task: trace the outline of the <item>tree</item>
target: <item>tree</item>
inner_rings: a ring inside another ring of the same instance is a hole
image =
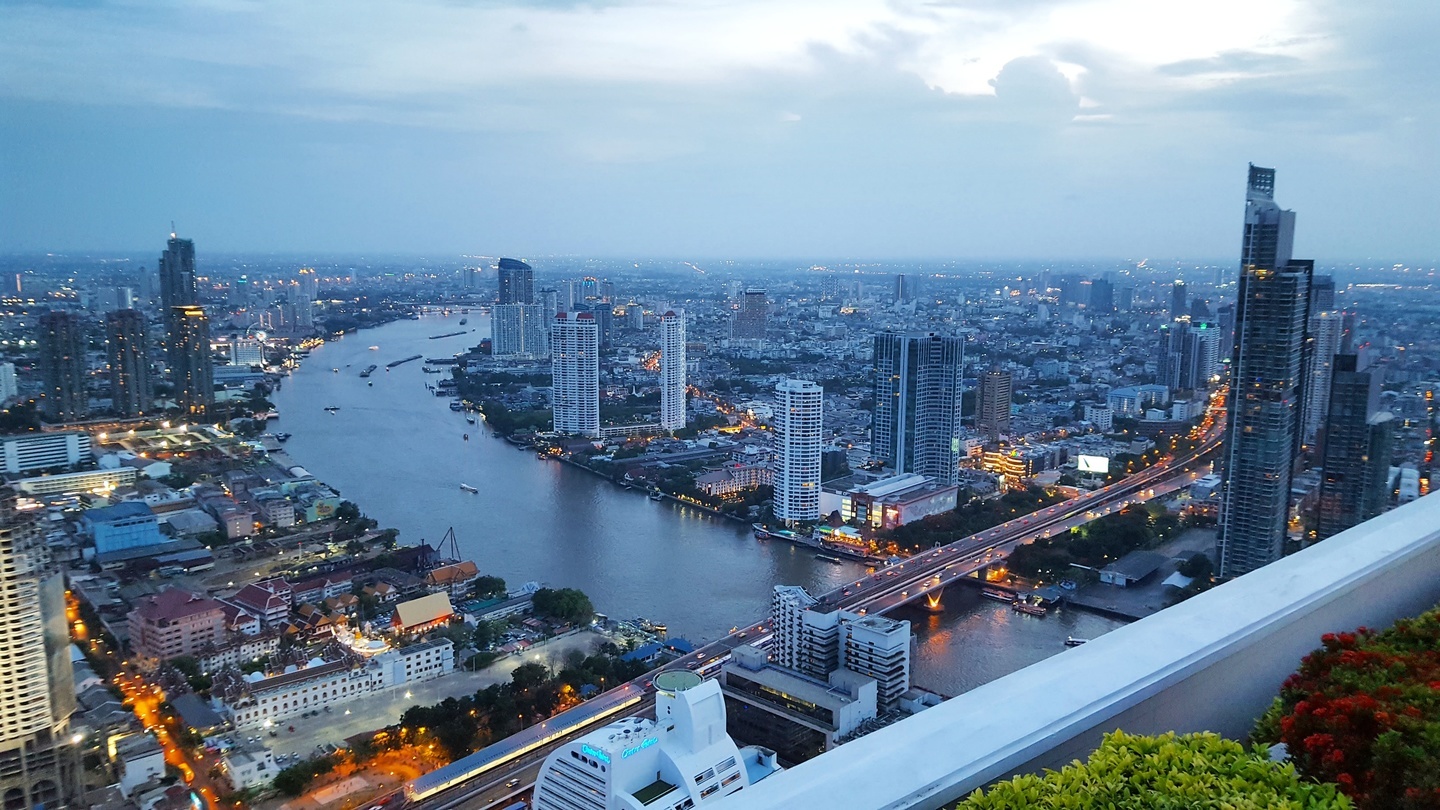
[[[516,690],[524,690],[537,687],[547,681],[549,677],[549,669],[542,664],[531,662],[520,664],[512,673],[512,684]]]
[[[495,576],[485,575],[477,578],[472,586],[477,597],[482,599],[503,597],[508,593],[505,579]]]
[[[1293,767],[1269,761],[1265,748],[1245,749],[1241,744],[1210,733],[1148,737],[1115,732],[1108,734],[1084,764],[1077,762],[1043,775],[1025,774],[977,791],[956,805],[956,810],[1016,810],[1034,808],[1069,808],[1076,810],[1151,810],[1155,808],[1295,808],[1299,810],[1342,810],[1353,806],[1334,784],[1316,784],[1300,778]]]
[[[576,589],[554,589],[542,588],[533,595],[532,602],[534,612],[542,617],[577,624],[587,623],[593,618],[594,608],[588,596]]]

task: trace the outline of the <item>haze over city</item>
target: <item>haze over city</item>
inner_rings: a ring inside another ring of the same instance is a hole
[[[1056,259],[1227,258],[1234,254],[1235,167],[1248,161],[1281,167],[1286,198],[1305,201],[1309,224],[1301,248],[1325,260],[1429,261],[1439,252],[1436,65],[1431,34],[1440,27],[1440,7],[1425,1],[1386,3],[1383,15],[1350,2],[1036,2],[588,3],[422,2],[358,8],[347,3],[5,3],[0,40],[0,248],[23,253],[150,249],[172,220],[212,252],[567,254],[683,258]]]

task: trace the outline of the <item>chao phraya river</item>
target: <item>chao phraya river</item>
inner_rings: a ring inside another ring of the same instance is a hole
[[[818,593],[864,575],[863,565],[817,561],[813,553],[778,541],[755,541],[747,526],[668,501],[656,502],[570,465],[540,459],[490,435],[482,423],[472,426],[424,387],[441,375],[425,375],[421,359],[386,370],[386,364],[415,355],[444,358],[478,343],[489,334],[488,317],[472,311],[463,327],[459,315],[430,315],[352,334],[318,347],[272,398],[283,416],[274,429],[293,433],[285,450],[296,461],[385,526],[399,529],[402,543],[437,542],[453,526],[463,555],[513,585],[530,580],[586,591],[599,611],[617,619],[641,616],[669,625],[671,635],[709,641],[766,613],[773,585],[798,584]],[[1094,637],[1118,623],[1072,610],[1041,618],[1013,614],[1006,605],[981,600],[973,589],[956,588],[946,595],[947,612],[939,616],[906,611],[919,638],[913,674],[916,684],[953,695],[1063,650],[1066,636]],[[464,335],[431,340],[430,336],[469,329]],[[367,381],[358,374],[370,364],[379,366]],[[476,495],[460,489],[463,482],[479,489]]]

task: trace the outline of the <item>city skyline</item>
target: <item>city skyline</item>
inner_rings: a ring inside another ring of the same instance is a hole
[[[314,24],[320,9],[18,4],[0,41],[5,117],[0,242],[25,253],[142,247],[172,219],[213,250],[471,253],[498,242],[519,253],[760,257],[1034,258],[1228,255],[1236,233],[1222,212],[1235,187],[1229,167],[1247,159],[1283,168],[1315,227],[1300,250],[1341,260],[1388,255],[1411,262],[1440,254],[1433,229],[1437,165],[1426,136],[1438,119],[1427,40],[1440,10],[1421,1],[1374,10],[1282,2],[1258,11],[1238,1],[1140,9],[1122,0],[1000,6],[744,4],[708,8],[630,4],[540,6],[425,3],[383,9],[342,26]],[[164,38],[170,48],[134,48]]]

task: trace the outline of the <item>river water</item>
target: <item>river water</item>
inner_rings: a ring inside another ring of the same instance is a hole
[[[386,527],[398,528],[402,543],[438,542],[450,526],[455,530],[462,557],[473,559],[484,573],[500,576],[513,585],[530,580],[586,591],[599,611],[617,619],[643,616],[669,625],[671,635],[709,641],[766,613],[774,584],[798,584],[818,593],[865,574],[863,565],[817,561],[813,553],[778,541],[756,542],[747,526],[668,501],[657,502],[574,467],[518,450],[448,408],[449,399],[432,396],[424,386],[441,375],[424,375],[422,359],[384,370],[387,363],[417,354],[443,358],[474,345],[489,334],[488,316],[471,312],[464,327],[460,315],[430,315],[348,335],[317,348],[272,398],[283,416],[276,428],[293,434],[285,449],[292,458]],[[1093,637],[1119,625],[1111,620],[1071,610],[1041,618],[1012,613],[1006,605],[983,600],[970,588],[955,588],[945,595],[946,612],[936,616],[912,610],[895,616],[911,620],[918,639],[913,678],[918,685],[955,695],[1063,650],[1065,636]],[[357,375],[370,363],[380,366],[367,381]],[[430,340],[430,336],[464,329],[468,334]],[[461,490],[461,482],[480,489],[477,495]]]

